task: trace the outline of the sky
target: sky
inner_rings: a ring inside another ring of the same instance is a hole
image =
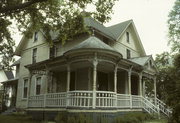
[[[174,4],[175,0],[119,0],[115,5],[113,9],[114,9],[114,13],[112,16],[112,20],[108,23],[105,25],[108,26],[122,22],[128,20],[133,19],[134,22],[138,33],[147,55],[153,55],[155,58],[155,54],[159,54],[165,51],[169,51],[170,49],[168,45],[167,47],[168,41],[168,36],[167,38],[168,30],[167,21],[169,12],[171,11]]]
[[[152,55],[155,57],[156,54],[159,54],[165,51],[169,51],[170,49],[168,45],[167,47],[168,40],[167,36],[168,32],[167,19],[168,21],[168,15],[174,4],[175,0],[119,0],[119,1],[115,3],[115,5],[113,9],[115,13],[111,16],[112,18],[109,23],[105,24],[105,26],[108,26],[132,19],[133,19],[134,22],[138,33],[147,55]],[[18,44],[21,38],[22,37],[17,34],[17,30],[15,30],[15,33],[14,37],[16,41],[16,45]]]

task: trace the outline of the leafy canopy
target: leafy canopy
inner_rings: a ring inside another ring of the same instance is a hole
[[[0,56],[2,56],[2,62],[7,68],[12,60],[13,54],[13,48],[15,45],[14,41],[11,35],[11,28],[12,23],[17,22],[15,23],[18,27],[18,29],[28,37],[32,37],[32,31],[38,31],[43,30],[44,35],[47,41],[52,45],[52,38],[50,34],[51,31],[58,33],[57,39],[63,43],[68,40],[79,34],[84,33],[89,31],[84,27],[83,18],[85,16],[90,16],[102,23],[104,23],[110,20],[110,15],[112,12],[112,8],[116,0],[11,0],[13,1],[7,0],[0,0],[0,26],[1,24],[0,31]]]
[[[170,43],[172,47],[172,51],[176,51],[180,52],[180,0],[176,0],[173,8],[169,14],[168,26],[169,28],[169,43]]]

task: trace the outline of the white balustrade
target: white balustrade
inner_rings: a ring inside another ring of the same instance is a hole
[[[131,103],[130,100],[131,102],[130,96],[132,95],[122,94],[117,94],[117,108],[130,108]]]
[[[92,107],[92,93],[94,92],[90,91],[71,91],[69,92],[68,93],[68,102],[69,102],[68,106],[71,107],[89,107],[87,108]]]
[[[66,99],[67,93],[66,92],[63,92],[59,93],[53,93],[49,94],[51,93],[47,94],[46,95],[46,101],[45,99],[46,104],[45,102],[46,107],[65,107],[66,105]]]
[[[135,95],[131,95],[132,97],[132,107],[135,108],[142,108],[142,105],[141,96]]]
[[[116,107],[116,104],[117,96],[115,92],[100,91],[97,91],[96,94],[96,107],[107,108],[108,107],[109,108]]]
[[[168,109],[165,103],[158,99],[156,99],[156,105],[154,100],[147,99],[141,96],[136,95],[120,94],[116,94],[115,92],[103,91],[96,91],[96,108],[142,108],[148,112],[149,113],[159,113],[160,111],[168,116],[170,116],[171,113],[172,115],[172,111]],[[76,108],[74,107],[92,108],[93,104],[93,91],[70,91],[68,92],[54,93],[50,93],[42,95],[30,96],[28,100],[28,107],[32,108],[37,107],[69,107]]]
[[[38,95],[34,96],[30,96],[28,100],[28,107],[44,107],[44,95]]]

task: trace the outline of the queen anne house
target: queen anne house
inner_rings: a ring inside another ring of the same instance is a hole
[[[54,46],[51,48],[45,40],[43,31],[35,31],[33,38],[27,38],[23,36],[15,52],[15,54],[21,57],[19,64],[17,64],[17,69],[19,77],[16,107],[24,109],[29,112],[52,111],[57,112],[57,111],[80,112],[107,112],[111,113],[131,111],[145,111],[149,113],[157,113],[161,112],[169,116],[171,112],[165,108],[165,104],[156,97],[156,76],[158,72],[152,56],[146,55],[145,51],[138,34],[133,21],[129,20],[109,27],[104,26],[91,18],[85,18],[84,21],[85,25],[93,31],[93,35],[86,34],[82,34],[67,42],[63,45],[59,41],[54,42]],[[154,97],[151,99],[145,95],[145,89],[146,85],[144,78],[150,79],[154,84]]]

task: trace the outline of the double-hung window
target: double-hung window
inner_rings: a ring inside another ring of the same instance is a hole
[[[33,48],[32,59],[32,63],[36,63],[37,57],[37,48],[35,48],[34,50]]]
[[[37,77],[36,80],[36,95],[40,95],[41,93],[41,77]]]
[[[23,98],[27,98],[28,92],[28,79],[24,79],[23,90]]]
[[[126,52],[127,54],[127,59],[130,59],[131,57],[131,53],[129,49],[128,48]]]

